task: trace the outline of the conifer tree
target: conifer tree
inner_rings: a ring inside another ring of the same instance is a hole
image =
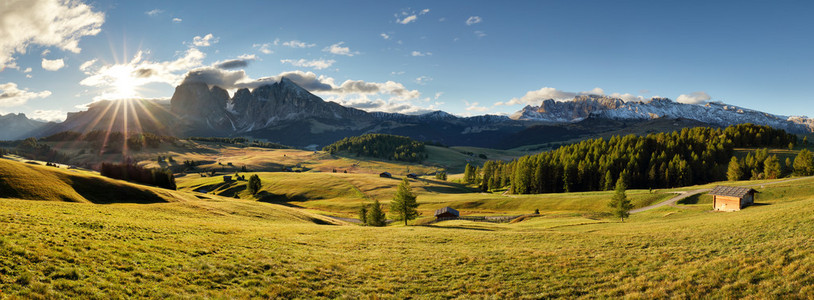
[[[620,218],[622,222],[629,216],[629,210],[633,207],[630,201],[626,196],[626,184],[624,179],[621,175],[616,184],[615,193],[609,205],[612,209],[612,212],[615,216]]]
[[[473,171],[474,171],[472,167],[468,162],[465,167],[464,178],[464,182],[466,183],[470,183],[473,181],[471,180]]]
[[[407,226],[407,221],[415,219],[419,214],[417,210],[418,204],[416,201],[417,196],[412,192],[408,180],[404,178],[399,186],[392,202],[391,201],[390,210],[391,214],[394,214],[394,220],[404,220],[405,226]]]
[[[374,203],[370,206],[368,210],[366,219],[367,225],[374,226],[378,227],[385,226],[385,215],[383,211],[380,203],[378,200],[374,200]]]
[[[776,155],[772,155],[764,161],[764,174],[766,179],[775,179],[780,177],[782,171],[780,163]]]
[[[727,179],[730,181],[735,181],[740,180],[743,176],[743,171],[739,162],[738,161],[737,157],[733,156],[731,160],[730,161],[727,172]]]
[[[359,212],[359,219],[361,223],[366,225],[367,224],[368,204],[364,204],[360,207]]]
[[[613,179],[612,174],[610,170],[608,170],[605,175],[604,181],[604,185],[603,190],[608,191],[612,189],[613,187]]]
[[[799,175],[806,176],[812,175],[814,172],[814,157],[812,157],[812,153],[806,149],[802,149],[798,154],[794,160],[793,165],[795,173]]]
[[[248,182],[248,190],[252,195],[256,195],[260,190],[262,186],[262,183],[258,175],[254,174],[250,178]]]

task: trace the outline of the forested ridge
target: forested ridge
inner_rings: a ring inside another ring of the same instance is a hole
[[[727,179],[727,168],[733,156],[733,149],[739,147],[761,147],[786,148],[797,143],[796,136],[774,128],[749,124],[740,124],[721,129],[702,127],[684,129],[679,132],[651,134],[644,136],[614,136],[608,140],[602,138],[586,140],[550,151],[522,157],[510,162],[496,161],[487,161],[480,170],[466,170],[470,175],[464,177],[467,182],[479,184],[484,191],[508,187],[511,193],[519,194],[611,190],[619,176],[624,177],[630,188],[663,188],[692,185]]]
[[[424,143],[413,140],[407,137],[387,134],[366,134],[361,136],[345,138],[323,148],[323,150],[333,154],[340,152],[347,152],[361,156],[365,156],[393,160],[412,162],[420,162],[427,156]]]

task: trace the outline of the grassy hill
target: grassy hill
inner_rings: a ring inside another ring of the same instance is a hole
[[[282,298],[393,297],[486,298],[615,298],[619,297],[652,298],[678,297],[683,298],[807,298],[814,293],[814,250],[810,246],[814,225],[810,207],[814,204],[814,178],[762,187],[756,205],[735,213],[711,213],[707,204],[678,205],[635,214],[627,222],[577,215],[545,215],[514,224],[499,224],[452,221],[426,226],[391,226],[385,228],[319,225],[296,209],[259,202],[200,195],[208,199],[169,203],[95,205],[91,204],[0,199],[0,290],[12,297],[64,297],[97,298],[125,297]]]
[[[5,159],[0,159],[0,198],[10,198],[34,200],[100,203],[149,203],[183,201],[194,197],[184,194],[157,188],[138,185],[122,181],[110,179],[86,172],[23,163]]]

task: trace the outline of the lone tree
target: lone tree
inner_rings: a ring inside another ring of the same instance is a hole
[[[256,195],[260,190],[262,186],[262,184],[260,178],[255,174],[250,177],[250,178],[248,182],[248,190],[252,195]]]
[[[799,175],[808,176],[814,174],[814,156],[811,152],[806,149],[802,149],[798,154],[794,160],[793,164],[794,172]]]
[[[420,215],[416,209],[419,205],[416,201],[417,196],[412,192],[409,183],[405,177],[398,187],[398,188],[393,200],[390,205],[390,212],[395,215],[393,219],[400,220],[404,220],[405,226],[407,225],[408,220],[412,220]]]
[[[629,217],[629,210],[633,207],[629,199],[627,199],[625,191],[626,191],[626,185],[625,181],[624,176],[620,176],[620,177],[617,181],[615,189],[615,193],[609,205],[612,209],[612,211],[615,216],[620,218],[623,223],[625,218]]]
[[[378,227],[385,226],[385,215],[383,211],[380,203],[378,200],[374,200],[374,202],[367,211],[366,224],[372,226],[376,226]]]

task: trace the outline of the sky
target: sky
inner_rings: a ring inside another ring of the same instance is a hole
[[[458,115],[508,114],[550,98],[565,101],[579,94],[602,94],[632,101],[661,97],[694,104],[716,101],[780,115],[814,115],[814,19],[813,1],[306,1],[170,1],[0,0],[0,114],[21,112],[38,120],[64,120],[67,112],[80,111],[93,101],[134,98],[169,99],[178,83],[195,79],[233,90],[274,82],[284,75],[324,99],[366,110],[414,114],[442,110]]]

